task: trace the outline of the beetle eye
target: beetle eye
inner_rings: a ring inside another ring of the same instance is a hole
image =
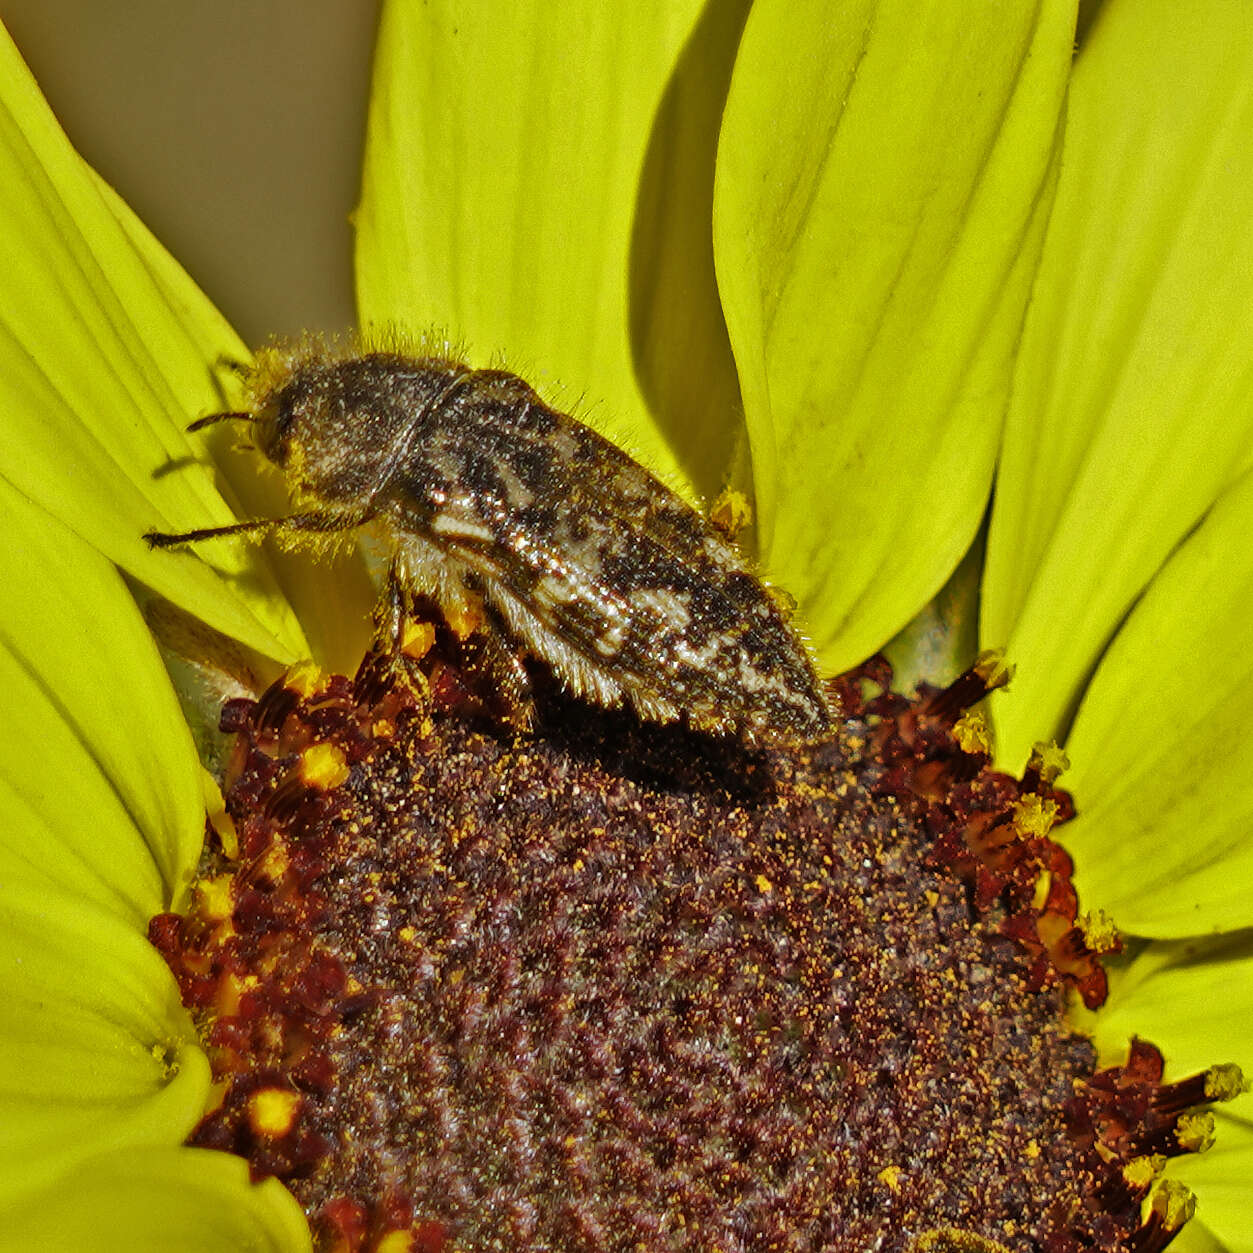
[[[266,399],[258,414],[258,447],[268,459],[280,466],[285,465],[289,454],[292,431],[298,416],[300,398],[280,392]]]

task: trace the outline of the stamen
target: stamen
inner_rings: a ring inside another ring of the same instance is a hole
[[[1182,1228],[1195,1214],[1196,1205],[1195,1196],[1183,1185],[1171,1180],[1165,1180],[1152,1198],[1150,1213],[1144,1225],[1135,1233],[1128,1246],[1131,1253],[1160,1253],[1169,1246]]]
[[[981,652],[971,667],[941,692],[936,693],[924,707],[925,714],[952,726],[963,711],[972,707],[993,691],[1008,685],[1012,678],[1013,668],[1007,664],[1003,650],[994,649]]]

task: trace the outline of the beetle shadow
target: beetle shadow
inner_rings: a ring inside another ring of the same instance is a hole
[[[206,459],[190,454],[183,456],[169,458],[154,469],[150,476],[153,481],[159,481],[174,473],[181,472],[206,463]]]
[[[710,795],[721,801],[753,806],[770,800],[776,792],[769,750],[746,743],[732,734],[717,735],[697,731],[680,722],[666,724],[644,721],[629,707],[605,709],[565,693],[545,671],[534,674],[536,729],[553,746],[573,759],[598,766],[613,777],[622,778],[654,792]]]

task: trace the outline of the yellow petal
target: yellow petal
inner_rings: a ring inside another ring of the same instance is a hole
[[[1172,1253],[1233,1253],[1234,1247],[1219,1241],[1199,1218],[1194,1217],[1183,1229],[1170,1246]]]
[[[146,529],[177,529],[228,522],[234,517],[215,486],[212,470],[189,460],[193,450],[179,428],[192,417],[224,407],[210,366],[221,353],[241,357],[243,347],[204,296],[71,148],[5,33],[0,30],[0,238],[5,239],[5,266],[0,282],[0,399],[7,439],[2,475],[139,580],[223,631],[279,658],[299,649],[301,636],[271,582],[264,593],[236,579],[259,568],[240,548],[219,554],[226,580],[199,560],[149,552],[140,535]]]
[[[96,1253],[307,1253],[312,1248],[306,1222],[294,1198],[273,1179],[257,1185],[249,1183],[247,1162],[225,1153],[181,1148],[159,1148],[116,1152],[91,1159],[43,1194],[34,1196],[7,1218],[0,1244],[9,1249],[56,1251],[90,1250]]]
[[[766,569],[801,600],[806,624],[828,667],[842,670],[879,648],[939,589],[967,549],[985,509],[1015,342],[1051,191],[1056,135],[1070,61],[1075,5],[1062,0],[989,6],[866,0],[833,6],[825,0],[764,0],[752,8],[735,70],[719,147],[714,220],[717,273],[744,397]]]
[[[6,693],[0,739],[0,879],[19,875],[72,889],[126,917],[140,931],[153,913],[168,907],[194,868],[204,834],[198,765],[189,735],[154,644],[121,577],[106,558],[0,479],[0,519],[6,540],[0,547],[0,585],[5,588],[4,622],[0,634],[0,683]]]
[[[556,0],[510,5],[507,17],[489,0],[391,0],[385,9],[377,57],[362,201],[356,217],[359,311],[362,325],[395,323],[417,332],[434,326],[451,335],[480,364],[503,359],[563,409],[578,406],[581,415],[680,487],[679,456],[722,468],[735,384],[714,291],[708,221],[714,132],[736,24],[732,17],[710,16],[700,37],[716,53],[679,60],[701,7],[695,0],[647,0],[628,6]],[[676,422],[667,442],[649,415],[654,411]]]
[[[208,1062],[198,1048],[171,973],[142,935],[112,912],[44,885],[25,887],[8,880],[0,888],[0,933],[5,937],[0,964],[0,1199],[8,1205],[27,1192],[45,1186],[92,1154],[121,1146],[176,1145],[187,1135],[203,1113],[210,1082]]]
[[[1081,705],[1066,747],[1074,768],[1063,781],[1073,792],[1080,815],[1059,834],[1077,859],[1077,884],[1086,908],[1105,908],[1125,930],[1152,936],[1194,935],[1249,926],[1253,923],[1253,742],[1249,732],[1249,712],[1253,707],[1253,651],[1250,647],[1249,618],[1253,595],[1253,479],[1253,472],[1229,491],[1160,572],[1102,660]]]
[[[1217,497],[1253,460],[1253,371],[1248,367],[1253,324],[1253,31],[1246,0],[1114,0],[1104,5],[1079,58],[1071,94],[1060,183],[1021,347],[996,490],[984,586],[982,639],[1007,647],[1018,669],[1013,687],[997,706],[998,748],[1006,764],[1021,765],[1033,739],[1062,736],[1087,679],[1124,615]],[[1167,672],[1182,660],[1162,650],[1157,664]]]
[[[1249,1224],[1253,1209],[1253,1121],[1217,1114],[1216,1141],[1211,1151],[1198,1155],[1190,1155],[1171,1166],[1171,1173],[1194,1190],[1198,1198],[1197,1217],[1228,1253],[1253,1253],[1253,1227]]]
[[[1164,1051],[1168,1080],[1200,1072],[1214,1064],[1234,1061],[1253,1078],[1253,1041],[1249,1029],[1253,1016],[1253,947],[1247,935],[1200,940],[1153,942],[1124,966],[1111,969],[1109,999],[1097,1013],[1080,1013],[1079,1025],[1095,1039],[1104,1065],[1125,1061],[1127,1043],[1134,1034],[1150,1039]],[[1253,1116],[1253,1096],[1246,1095],[1221,1108],[1241,1116]]]

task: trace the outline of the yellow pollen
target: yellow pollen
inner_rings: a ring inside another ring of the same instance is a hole
[[[1039,1158],[1041,1154],[1041,1148],[1039,1142],[1034,1138],[1029,1141],[1024,1150],[1024,1155],[1028,1160],[1033,1161]]]
[[[328,791],[339,786],[348,778],[349,770],[343,752],[338,746],[327,743],[313,744],[302,752],[300,766],[300,776],[303,782],[309,786]]]
[[[747,496],[741,491],[728,487],[722,490],[714,502],[709,514],[709,519],[713,526],[729,538],[734,539],[737,534],[752,522],[752,508]]]
[[[411,1233],[399,1230],[391,1231],[374,1245],[376,1253],[410,1253],[413,1247],[413,1243]]]
[[[285,843],[276,839],[265,852],[257,866],[257,874],[275,883],[282,879],[290,865],[290,857]]]
[[[900,1193],[900,1179],[902,1172],[900,1166],[890,1165],[879,1171],[877,1177],[892,1193]]]
[[[160,1043],[156,1043],[151,1046],[150,1053],[156,1063],[161,1067],[165,1078],[171,1079],[179,1072],[175,1052],[170,1046]]]
[[[1148,1189],[1165,1167],[1166,1159],[1163,1155],[1146,1155],[1134,1158],[1123,1167],[1122,1173],[1125,1180],[1133,1189]]]
[[[1091,951],[1098,954],[1116,952],[1120,942],[1118,930],[1111,918],[1100,909],[1090,914],[1083,915],[1079,920],[1079,927],[1083,935],[1084,942]]]
[[[248,1115],[250,1126],[257,1135],[271,1137],[281,1137],[289,1133],[293,1126],[301,1099],[298,1093],[278,1088],[261,1088],[251,1095],[248,1102]]]
[[[229,1017],[238,1014],[243,993],[258,986],[259,980],[255,974],[242,975],[231,972],[223,977],[214,1000],[214,1010],[220,1017]]]
[[[1225,1063],[1209,1068],[1206,1073],[1205,1082],[1205,1096],[1209,1101],[1228,1101],[1248,1091],[1250,1086],[1239,1066],[1232,1063]]]
[[[1016,832],[1024,837],[1045,838],[1054,825],[1058,810],[1057,804],[1051,800],[1046,800],[1033,793],[1029,793],[1018,800],[1013,807],[1014,812],[1013,825]]]
[[[982,680],[989,691],[1007,686],[1013,676],[1014,668],[1007,663],[1003,649],[989,649],[981,652],[976,658],[972,670]]]
[[[425,656],[435,642],[435,631],[433,625],[427,622],[406,621],[403,630],[401,644],[401,651],[415,660]]]
[[[1203,1152],[1212,1147],[1215,1139],[1215,1121],[1211,1113],[1205,1112],[1193,1114],[1186,1114],[1180,1117],[1176,1125],[1176,1140],[1183,1149],[1193,1152]]]
[[[463,641],[479,628],[483,621],[482,604],[468,600],[462,605],[444,607],[445,620],[457,639]]]
[[[1062,773],[1069,769],[1070,761],[1063,749],[1054,741],[1034,743],[1027,767],[1039,775],[1043,782],[1051,786]]]
[[[1006,1247],[998,1242],[971,1232],[950,1228],[924,1232],[909,1245],[908,1253],[1010,1253]]]
[[[758,874],[755,878],[755,882],[758,890],[764,894],[770,893],[773,889],[773,885],[770,879],[763,874]]]
[[[964,752],[972,755],[977,754],[992,756],[992,742],[987,720],[978,711],[969,711],[959,718],[953,729],[953,734],[959,747]]]
[[[312,660],[303,660],[291,666],[284,677],[284,686],[306,700],[319,692],[325,687],[326,677]]]
[[[1170,1231],[1176,1230],[1192,1218],[1196,1209],[1196,1199],[1194,1193],[1186,1186],[1174,1180],[1167,1179],[1163,1181],[1153,1195],[1151,1206],[1153,1211],[1160,1219],[1164,1227]]]
[[[232,894],[235,875],[227,873],[197,882],[195,889],[198,911],[206,919],[218,922],[225,921],[231,917],[233,910]]]

